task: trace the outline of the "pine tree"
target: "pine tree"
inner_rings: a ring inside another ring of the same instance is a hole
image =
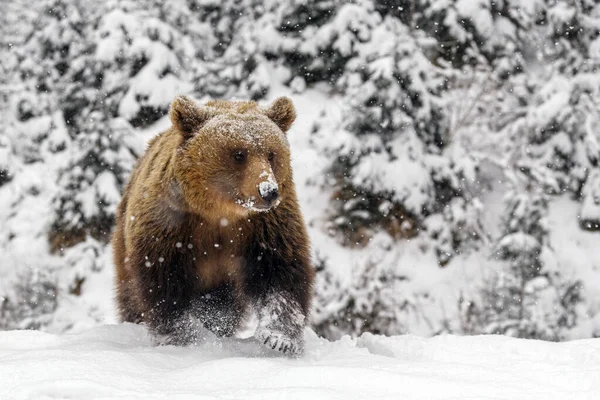
[[[267,14],[267,9],[271,3],[264,4],[260,1],[250,0],[215,3],[191,2],[191,8],[198,16],[199,21],[205,26],[208,33],[205,40],[207,44],[206,49],[201,55],[202,62],[197,63],[193,72],[194,90],[199,97],[207,96],[211,98],[245,98],[253,100],[260,100],[267,94],[273,80],[266,67],[268,61],[257,45],[258,37],[265,28],[260,24],[273,25],[271,14]],[[275,3],[273,7],[284,7],[286,3],[282,2],[281,6]],[[260,22],[262,17],[266,17],[268,21]]]
[[[483,235],[479,219],[480,205],[465,191],[464,181],[475,174],[466,158],[456,159],[445,151],[450,143],[449,120],[442,95],[448,90],[453,73],[432,62],[423,46],[428,40],[424,32],[416,29],[390,13],[369,8],[363,31],[358,30],[343,71],[335,81],[336,89],[344,94],[344,109],[338,125],[332,124],[333,116],[325,114],[314,128],[314,144],[334,159],[330,171],[335,180],[331,226],[345,246],[370,249],[375,255],[381,246],[393,255],[400,242],[417,237],[433,252],[440,266],[446,266],[454,256],[477,245]],[[394,256],[380,258],[373,255],[352,266],[354,279],[339,299],[334,294],[340,284],[329,270],[330,262],[324,262],[319,290],[334,297],[323,296],[331,319],[339,330],[356,334],[366,330],[389,334],[401,332],[406,329],[405,321],[422,317],[414,303],[430,301],[424,297],[402,294],[402,289],[410,280],[394,260]],[[316,326],[322,334],[333,336],[332,331],[325,324]],[[386,246],[381,245],[383,230],[390,241]],[[318,301],[317,314],[322,309]]]
[[[451,214],[461,209],[468,214],[476,212],[475,204],[468,202],[461,182],[470,171],[464,171],[443,153],[449,141],[449,126],[441,96],[447,88],[448,81],[444,71],[431,63],[422,52],[419,43],[419,36],[395,18],[386,17],[373,29],[371,41],[357,46],[357,56],[350,61],[345,74],[337,84],[346,91],[347,106],[341,132],[335,142],[328,137],[323,139],[325,150],[338,157],[331,169],[338,183],[335,207],[340,218],[334,217],[336,229],[351,233],[345,238],[348,244],[364,244],[375,230],[382,228],[396,238],[410,238],[423,229],[429,230],[439,243],[438,256],[441,264],[446,264],[460,245],[458,230],[467,221]],[[477,223],[464,228],[475,238],[479,235]]]
[[[349,334],[358,335],[363,332],[370,332],[378,334],[392,335],[408,331],[406,322],[415,311],[415,299],[408,293],[403,294],[402,290],[408,279],[405,275],[383,263],[372,260],[368,262],[359,264],[360,270],[354,272],[351,284],[347,287],[341,284],[334,274],[330,271],[326,260],[322,260],[317,269],[319,276],[316,289],[319,294],[315,299],[314,316],[314,329],[321,335],[330,339],[339,339],[342,335]],[[396,255],[391,250],[391,259]]]
[[[330,0],[311,0],[307,1],[292,1],[290,7],[282,8],[283,14],[273,32],[278,39],[275,44],[266,48],[269,55],[281,56],[295,78],[301,79],[308,85],[318,82],[325,82],[334,88],[339,78],[343,75],[347,63],[357,53],[356,45],[369,39],[370,31],[380,19],[374,11],[373,2],[361,1],[344,3]]]
[[[38,329],[51,322],[53,315],[57,308],[58,285],[56,281],[56,278],[50,269],[38,268],[35,269],[31,268],[20,272],[19,280],[12,289],[15,296],[0,298],[0,329],[4,330],[17,329]]]
[[[131,133],[128,124],[118,120],[109,120],[100,111],[89,114],[87,125],[81,127],[82,130],[74,142],[73,149],[76,152],[69,163],[59,174],[58,184],[61,189],[54,198],[54,204],[56,215],[51,231],[51,247],[53,251],[62,250],[84,240],[88,234],[102,242],[108,242],[114,221],[114,214],[119,201],[121,192],[135,159],[133,150],[128,148],[124,140]]]
[[[576,306],[581,300],[581,282],[567,279],[556,263],[549,241],[545,218],[548,211],[548,196],[538,191],[513,192],[507,195],[502,237],[497,241],[494,256],[497,260],[506,262],[506,267],[487,279],[487,285],[482,288],[479,299],[471,303],[466,313],[469,321],[467,333],[493,333],[525,338],[532,338],[556,341],[565,338],[569,328],[573,327],[577,320]]]
[[[98,84],[99,96],[106,104],[103,108],[109,112],[111,117],[121,116],[125,118],[135,127],[144,127],[153,123],[166,114],[170,102],[176,95],[191,91],[192,87],[188,82],[191,67],[189,65],[196,55],[195,47],[191,41],[180,32],[177,26],[172,26],[162,19],[169,16],[152,6],[152,2],[136,2],[122,1],[109,8],[98,20],[98,27],[89,41],[96,45],[92,57],[93,63],[104,73]]]

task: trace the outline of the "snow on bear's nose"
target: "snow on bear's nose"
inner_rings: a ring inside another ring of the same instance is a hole
[[[277,199],[278,195],[278,189],[275,185],[274,187],[270,182],[262,182],[259,186],[259,193],[262,199],[269,203],[272,203]]]
[[[265,174],[261,174],[261,178],[263,176],[267,179],[259,183],[258,187],[258,191],[261,198],[266,202],[270,204],[274,202],[278,197],[279,193],[278,190],[278,186],[276,182],[273,178],[272,174],[267,173]]]

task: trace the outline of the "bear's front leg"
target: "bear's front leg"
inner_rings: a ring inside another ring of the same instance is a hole
[[[254,336],[258,341],[271,348],[283,352],[284,354],[297,355],[302,354],[304,347],[303,332],[305,324],[305,316],[299,304],[290,293],[280,292],[276,292],[267,295],[257,301],[255,306],[259,320],[259,324]]]
[[[201,327],[193,318],[193,301],[200,282],[194,270],[195,262],[193,250],[182,244],[189,235],[185,232],[172,232],[160,226],[153,226],[148,223],[147,231],[156,232],[150,237],[139,235],[133,238],[131,247],[126,262],[131,271],[133,287],[142,320],[150,329],[154,333],[165,338],[166,343],[184,345],[194,342]]]
[[[245,266],[244,285],[245,292],[254,300],[255,309],[259,318],[259,325],[254,336],[260,343],[289,355],[299,355],[303,353],[304,347],[303,333],[311,303],[314,273],[309,258],[308,240],[298,211],[288,209],[286,204],[282,203],[277,209],[258,218],[254,222],[255,234],[250,243],[246,257],[247,262]],[[286,227],[282,228],[279,221],[286,221]]]

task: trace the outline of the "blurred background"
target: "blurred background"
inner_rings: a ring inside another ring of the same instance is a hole
[[[109,242],[117,203],[129,173],[151,137],[170,125],[165,113],[176,94],[188,94],[200,101],[218,98],[255,100],[265,104],[280,95],[292,97],[299,116],[290,133],[296,184],[312,243],[317,279],[311,324],[318,334],[333,339],[366,331],[390,335],[405,333],[424,335],[493,333],[555,341],[600,335],[600,2],[593,0],[179,0],[167,1],[2,0],[0,12],[0,329],[38,329],[55,332],[76,331],[115,321],[112,254]]]

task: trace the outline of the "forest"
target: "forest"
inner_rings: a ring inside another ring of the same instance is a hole
[[[171,101],[181,93],[203,102],[214,99],[249,99],[264,104],[282,95],[291,97],[299,115],[289,134],[297,190],[311,240],[316,282],[310,325],[318,335],[330,339],[371,334],[466,335],[489,333],[554,341],[600,337],[600,4],[595,0],[109,0],[95,3],[82,0],[13,0],[0,4],[0,296],[0,330],[37,329],[54,333],[75,332],[116,321],[110,237],[124,184],[149,139],[170,125],[167,114]]]

